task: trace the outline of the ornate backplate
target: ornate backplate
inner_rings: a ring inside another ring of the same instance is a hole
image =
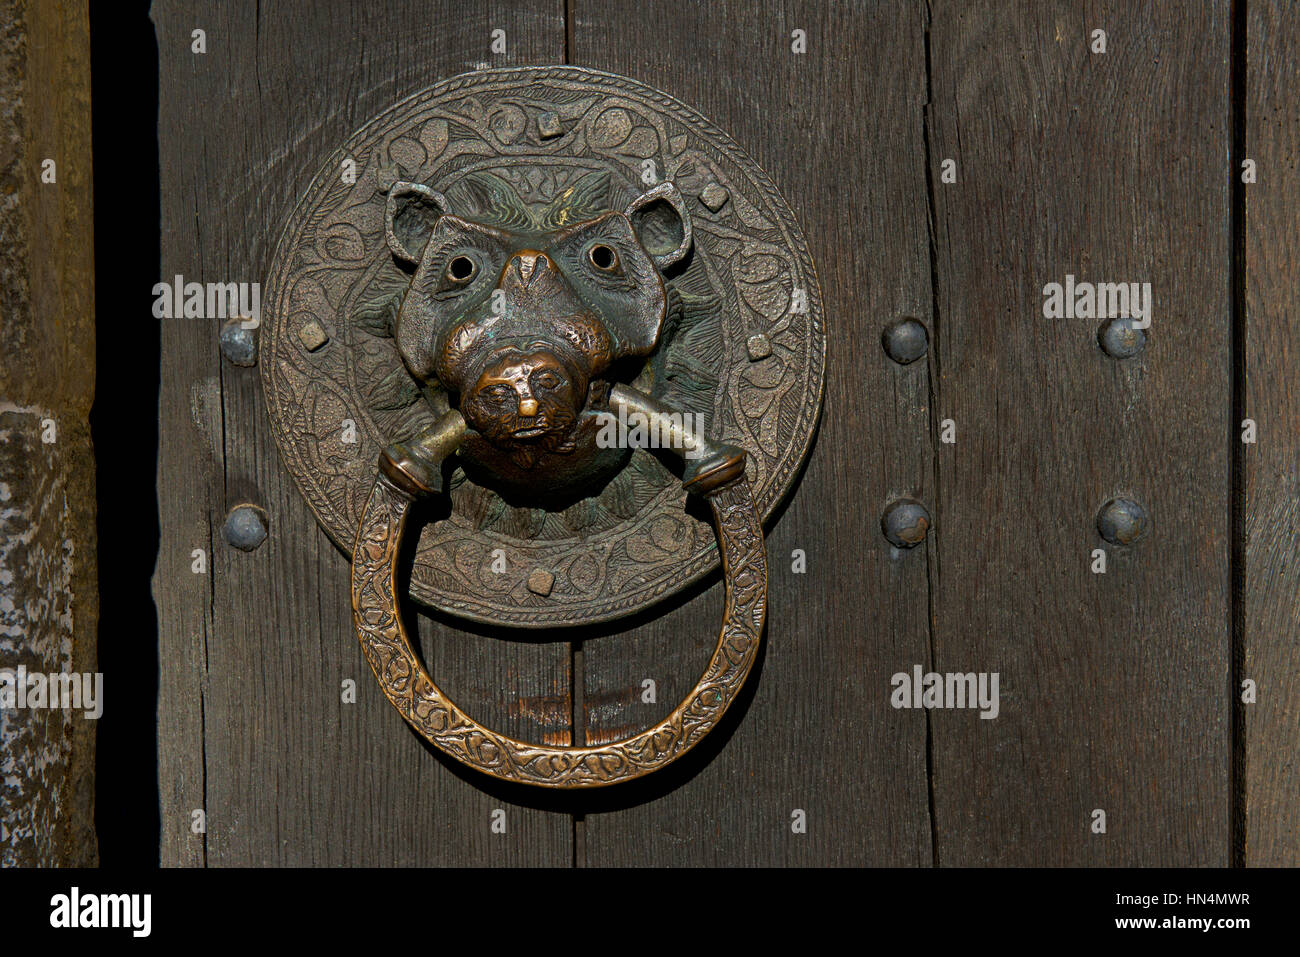
[[[401,102],[359,130],[326,162],[284,227],[266,286],[261,369],[269,414],[285,463],[327,534],[350,553],[382,448],[421,432],[448,406],[445,396],[421,387],[406,369],[392,337],[393,320],[411,277],[393,260],[384,233],[387,191],[399,180],[421,183],[461,204],[517,204],[543,209],[599,180],[601,190],[630,200],[657,182],[670,180],[686,198],[694,230],[694,252],[667,277],[668,315],[657,353],[627,375],[636,388],[701,417],[705,434],[745,448],[756,508],[765,519],[788,491],[813,437],[823,393],[825,342],[820,291],[804,236],[772,182],[735,143],[697,113],[665,94],[626,78],[575,67],[482,70],[447,80]],[[415,600],[477,621],[535,627],[597,622],[635,613],[718,567],[716,535],[706,519],[688,514],[680,481],[654,453],[639,450],[600,492],[557,510],[515,505],[456,471],[450,481],[450,516],[423,529],[414,558],[409,589]]]

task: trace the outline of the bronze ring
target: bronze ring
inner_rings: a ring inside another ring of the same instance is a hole
[[[374,484],[361,519],[352,564],[352,597],[356,629],[364,654],[390,702],[425,740],[455,759],[501,780],[538,786],[566,788],[600,787],[632,779],[664,767],[689,751],[718,723],[742,687],[757,655],[765,619],[767,578],[763,531],[745,477],[703,493],[713,513],[725,581],[723,624],[709,664],[691,692],[667,717],[648,729],[620,741],[593,747],[528,744],[489,730],[469,717],[438,688],[415,652],[400,613],[395,565],[413,496],[382,473]]]

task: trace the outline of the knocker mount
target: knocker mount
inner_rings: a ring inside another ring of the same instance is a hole
[[[353,554],[353,612],[362,649],[390,701],[423,737],[458,760],[501,779],[558,788],[598,786],[638,777],[685,754],[716,724],[746,679],[761,638],[767,599],[762,523],[787,491],[809,446],[820,409],[826,352],[819,289],[801,232],[773,184],[725,135],[671,97],[625,78],[566,66],[482,71],[442,82],[375,117],[326,162],[284,228],[269,277],[262,370],[268,409],[286,464],[328,535]],[[696,687],[668,717],[638,735],[596,748],[521,743],[481,726],[444,696],[424,667],[403,627],[394,568],[414,501],[446,495],[451,512],[422,528],[409,580],[412,598],[467,618],[517,627],[549,627],[612,620],[660,601],[722,563],[726,607],[717,647]],[[688,493],[708,502],[717,532],[683,511]],[[339,173],[349,159],[357,171],[352,183]],[[356,442],[345,442],[344,420],[354,425]]]

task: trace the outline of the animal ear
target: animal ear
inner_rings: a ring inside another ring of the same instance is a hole
[[[402,181],[393,185],[388,194],[385,215],[385,237],[390,250],[399,261],[409,266],[417,265],[438,218],[449,211],[449,203],[442,194],[422,184]]]
[[[635,198],[624,210],[640,242],[661,272],[682,260],[692,248],[693,240],[691,220],[682,196],[673,183],[664,182]]]

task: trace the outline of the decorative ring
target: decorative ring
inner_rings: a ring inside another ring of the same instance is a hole
[[[438,688],[419,658],[401,619],[396,564],[414,495],[381,473],[375,482],[361,518],[352,563],[352,598],[356,631],[365,656],[389,701],[425,740],[454,759],[501,780],[537,786],[570,789],[600,787],[631,780],[664,767],[690,751],[717,725],[742,687],[758,654],[765,618],[767,577],[763,532],[747,480],[742,476],[720,487],[701,492],[712,509],[725,580],[723,624],[709,664],[691,692],[667,717],[648,729],[620,741],[593,747],[528,744],[490,730],[469,717]]]

